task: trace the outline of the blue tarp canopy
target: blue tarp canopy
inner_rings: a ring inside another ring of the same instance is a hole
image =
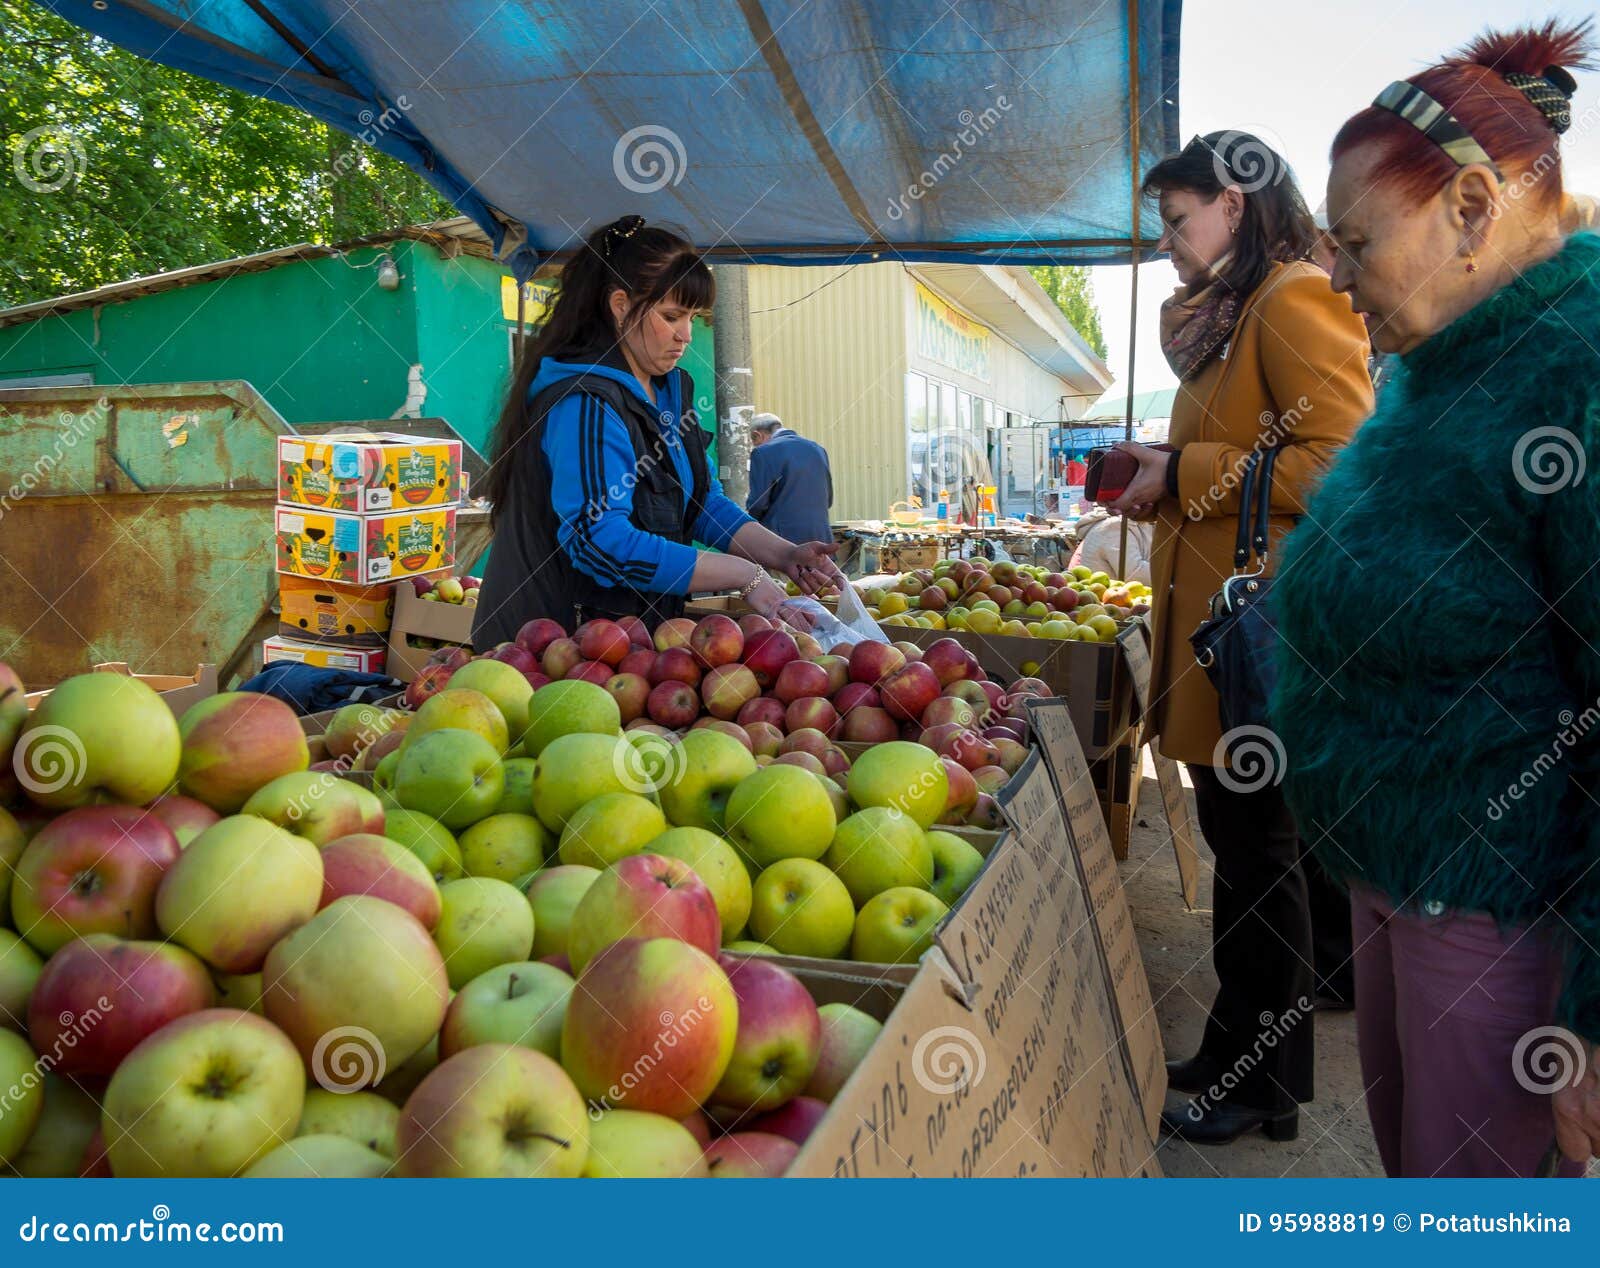
[[[62,17],[152,60],[299,108],[407,163],[486,230],[519,276],[574,246],[589,226],[632,212],[681,227],[713,256],[765,263],[833,263],[882,256],[991,263],[1127,263],[1134,255],[1133,175],[1176,147],[1180,0],[690,0],[657,4],[610,0],[41,0]],[[1139,254],[1156,235],[1147,210]]]

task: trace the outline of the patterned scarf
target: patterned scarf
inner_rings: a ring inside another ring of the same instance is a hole
[[[1226,269],[1229,257],[1225,256],[1213,264],[1208,278],[1191,286],[1180,287],[1162,304],[1160,312],[1160,335],[1163,352],[1171,368],[1181,382],[1197,376],[1219,353],[1232,333],[1245,299],[1217,279]]]

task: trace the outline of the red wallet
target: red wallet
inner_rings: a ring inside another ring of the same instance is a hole
[[[1090,449],[1088,456],[1084,497],[1089,501],[1102,504],[1111,502],[1119,498],[1138,471],[1138,459],[1123,449]],[[1164,452],[1174,452],[1174,446],[1167,444],[1155,444],[1147,447]]]

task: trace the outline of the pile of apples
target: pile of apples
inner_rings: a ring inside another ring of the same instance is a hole
[[[476,606],[481,579],[470,576],[446,576],[442,577],[416,576],[409,579],[417,596],[423,600],[459,605]]]
[[[916,625],[933,629],[966,630],[991,635],[1113,642],[1125,620],[1149,611],[1150,588],[1142,583],[1113,581],[1106,573],[1075,565],[1069,572],[1051,572],[1037,566],[979,559],[944,561],[931,568],[903,574],[890,586],[860,587],[860,595],[869,615],[885,626]]]
[[[841,743],[868,745],[893,740],[919,740],[945,759],[951,801],[939,823],[996,829],[1001,822],[994,796],[1026,759],[1025,699],[1050,694],[1042,680],[1024,677],[1005,687],[985,677],[976,658],[954,639],[940,639],[923,650],[911,642],[842,644],[825,653],[817,640],[752,612],[736,620],[723,614],[665,620],[652,632],[637,618],[590,620],[569,635],[553,620],[527,622],[514,639],[477,658],[462,648],[440,649],[406,691],[407,704],[415,709],[446,686],[470,685],[455,676],[486,659],[509,664],[535,689],[553,681],[587,681],[613,696],[625,729],[682,735],[693,729],[715,729],[739,741],[761,765],[786,761],[829,776],[843,776],[851,762]]]

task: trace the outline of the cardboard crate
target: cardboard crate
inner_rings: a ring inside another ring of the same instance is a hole
[[[345,586],[287,574],[279,574],[280,635],[286,638],[356,646],[381,646],[386,642],[394,605],[394,586],[389,584],[369,587]]]
[[[736,619],[753,611],[749,605],[735,595],[708,595],[688,600],[684,609],[685,616],[693,618],[716,614],[724,614]],[[816,600],[826,609],[836,612],[838,600],[836,596]]]
[[[278,501],[314,509],[359,513],[388,512],[396,509],[448,506],[464,501],[462,442],[386,432],[353,432],[343,436],[333,433],[313,439],[297,436],[278,437]]]
[[[452,506],[372,515],[317,511],[280,504],[275,511],[276,569],[280,572],[351,585],[362,585],[437,572],[452,567],[455,561],[456,508]]]
[[[416,595],[411,586],[396,586],[394,610],[389,631],[387,670],[391,676],[408,683],[415,679],[427,662],[431,649],[415,648],[407,644],[408,635],[470,647],[475,606],[426,600]]]
[[[129,664],[122,662],[106,662],[93,665],[91,672],[115,673],[135,678],[149,686],[159,694],[176,716],[180,717],[192,705],[217,693],[218,681],[216,666],[211,664],[198,665],[193,676],[132,674]],[[25,694],[27,706],[31,711],[50,694],[50,688]]]
[[[279,637],[269,637],[262,643],[262,665],[283,662],[302,663],[320,668],[349,670],[368,673],[384,673],[386,648],[348,646],[308,642]]]

